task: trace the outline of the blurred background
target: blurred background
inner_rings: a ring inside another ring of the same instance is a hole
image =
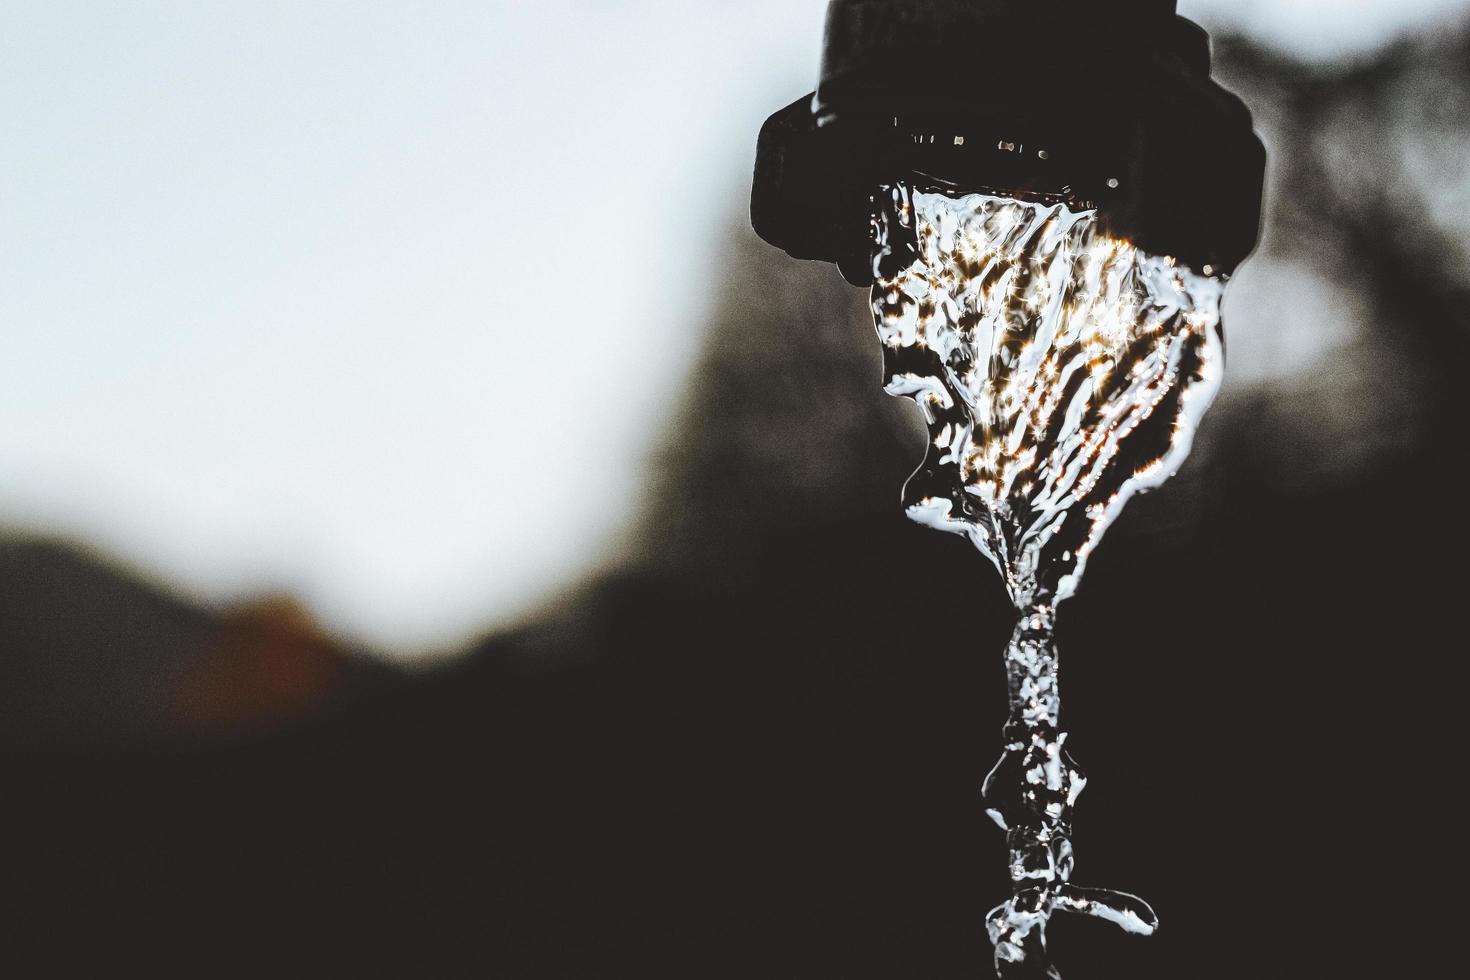
[[[966,543],[907,523],[897,500],[925,438],[909,404],[885,397],[866,299],[828,267],[795,262],[756,240],[744,217],[758,125],[814,83],[823,1],[126,4],[11,1],[0,13],[0,817],[0,959],[19,975],[66,975],[103,961],[172,971],[590,977],[952,977],[985,975],[984,912],[1007,893],[1003,836],[984,818],[978,784],[1000,749],[1009,610],[997,575]],[[1271,155],[1265,240],[1230,288],[1228,383],[1177,480],[1129,505],[1062,617],[1068,728],[1092,782],[1077,814],[1078,881],[1137,890],[1156,905],[1165,930],[1146,943],[1059,919],[1053,944],[1068,978],[1410,974],[1429,969],[1428,927],[1404,907],[1438,844],[1436,799],[1442,655],[1464,646],[1445,621],[1466,532],[1455,506],[1470,320],[1470,3],[1427,0],[1180,0],[1215,35],[1216,75],[1250,104]]]

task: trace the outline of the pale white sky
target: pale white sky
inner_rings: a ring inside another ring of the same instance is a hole
[[[1228,25],[1255,33],[1299,55],[1315,58],[1337,57],[1377,45],[1402,32],[1416,30],[1470,13],[1470,4],[1463,0],[1178,0],[1179,13],[1211,25]]]
[[[632,512],[647,456],[680,392],[719,271],[716,250],[725,223],[741,212],[756,131],[763,117],[811,86],[824,7],[822,0],[302,2],[8,0],[0,12],[0,524],[87,540],[206,599],[225,601],[267,588],[289,588],[344,634],[409,651],[450,643],[525,607],[602,555]],[[1467,8],[1434,0],[1185,0],[1183,13],[1260,30],[1312,56],[1335,56]]]

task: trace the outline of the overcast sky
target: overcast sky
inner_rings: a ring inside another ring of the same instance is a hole
[[[606,551],[634,507],[644,464],[697,349],[724,224],[741,212],[756,131],[764,116],[811,86],[824,5],[820,0],[439,2],[90,2],[8,0],[0,10],[0,525],[82,539],[206,599],[225,601],[276,587],[298,593],[330,627],[405,652],[447,643],[518,612]],[[1181,3],[1183,13],[1248,28],[1311,57],[1338,57],[1467,9],[1437,0],[1199,0]]]

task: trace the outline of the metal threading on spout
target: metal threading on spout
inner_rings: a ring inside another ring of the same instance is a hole
[[[850,283],[867,285],[874,281],[872,227],[875,187],[914,176],[941,187],[1063,201],[1097,210],[1107,232],[1152,254],[1172,256],[1207,274],[1229,273],[1254,250],[1259,233],[1266,154],[1243,103],[1211,79],[1209,38],[1201,28],[1176,14],[1171,0],[836,0],[829,4],[818,89],[769,117],[759,137],[750,216],[758,235],[795,257],[836,263]]]

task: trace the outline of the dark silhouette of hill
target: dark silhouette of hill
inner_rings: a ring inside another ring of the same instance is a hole
[[[210,610],[84,549],[54,540],[0,536],[0,737],[8,746],[81,750],[100,745],[154,746],[214,735],[233,735],[277,729],[357,697],[396,676],[394,672],[340,647],[320,633],[290,599],[268,598],[234,609]]]
[[[86,553],[56,541],[0,538],[0,725],[6,738],[61,740],[148,735],[166,728],[169,679],[208,647],[217,627],[214,616]]]

